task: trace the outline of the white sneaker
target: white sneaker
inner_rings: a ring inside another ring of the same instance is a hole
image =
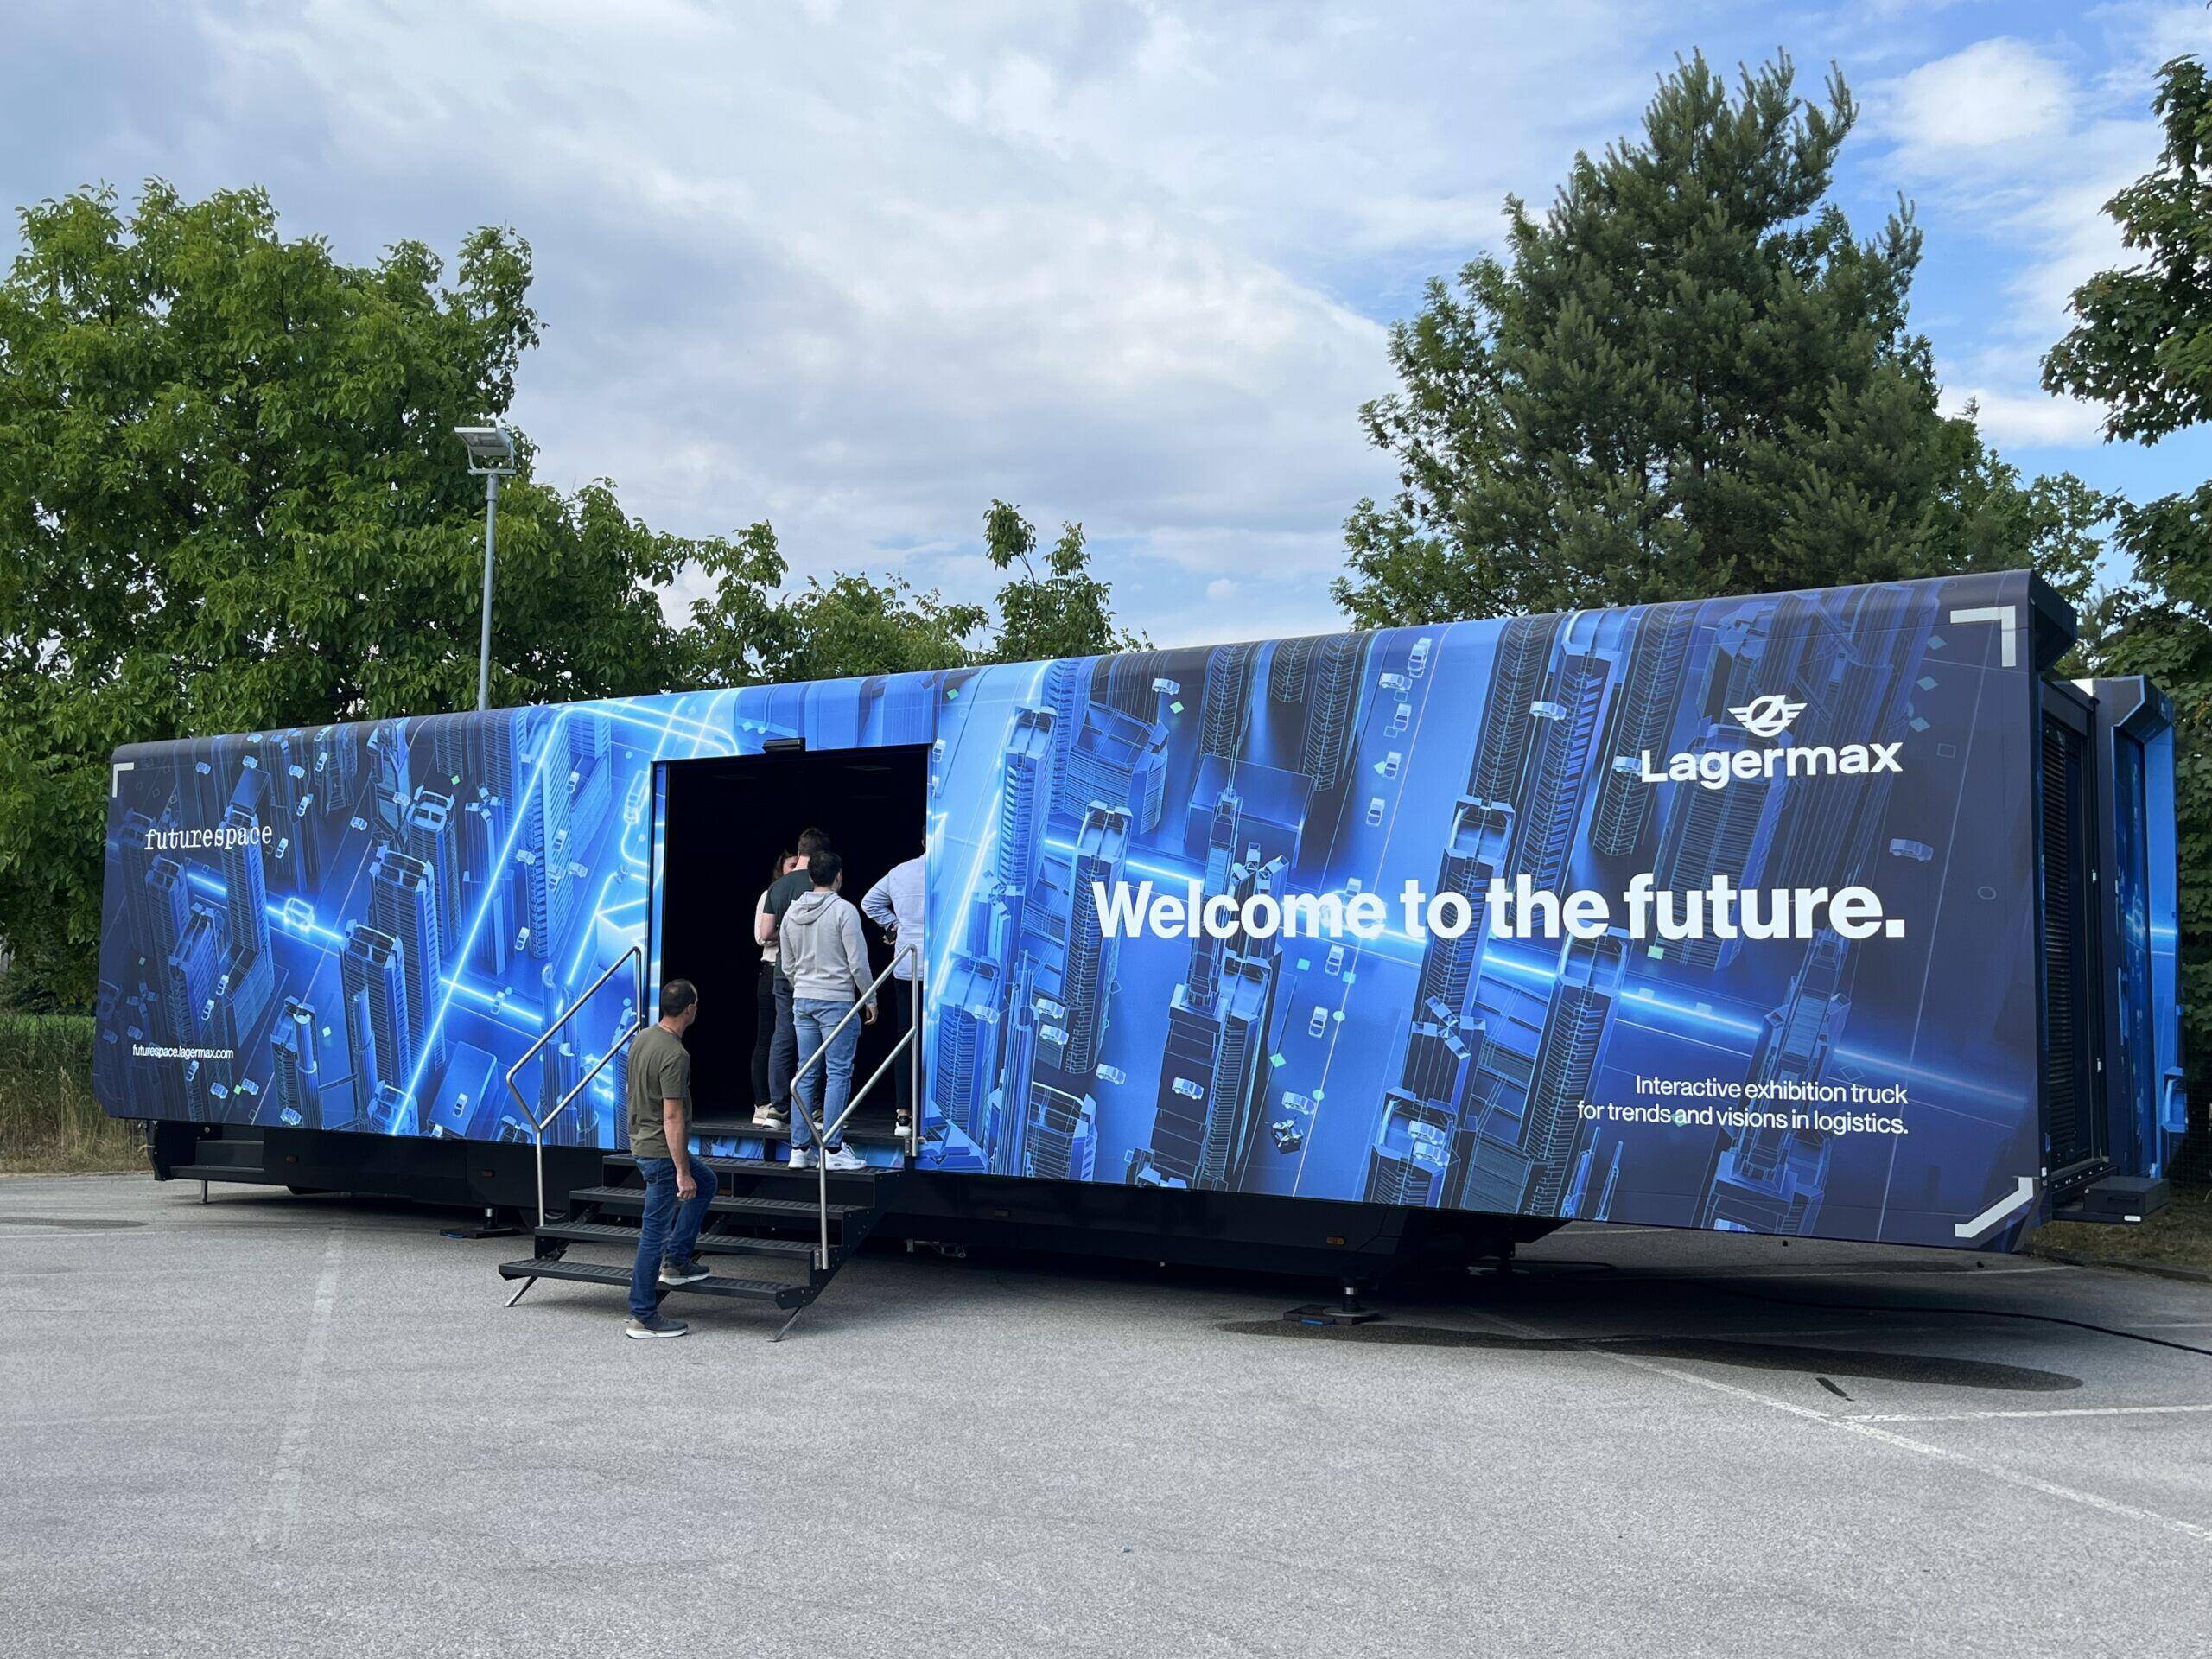
[[[788,1167],[793,1170],[808,1170],[816,1167],[817,1154],[812,1147],[804,1148],[794,1147],[791,1150],[788,1159]]]
[[[825,1167],[832,1173],[851,1173],[867,1170],[869,1166],[864,1159],[849,1147],[840,1147],[829,1154]]]

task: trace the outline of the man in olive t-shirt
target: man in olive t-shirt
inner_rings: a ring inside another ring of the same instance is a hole
[[[688,1326],[658,1313],[659,1287],[695,1282],[709,1275],[694,1260],[697,1236],[718,1187],[713,1169],[690,1152],[691,1114],[690,1058],[682,1039],[697,1014],[697,991],[690,981],[671,980],[660,992],[660,1019],[632,1037],[627,1066],[628,1129],[631,1151],[645,1181],[646,1195],[630,1292],[631,1319],[625,1333],[632,1338],[681,1336]]]

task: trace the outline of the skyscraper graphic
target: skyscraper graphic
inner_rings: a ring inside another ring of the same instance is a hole
[[[1301,702],[1306,696],[1308,671],[1318,639],[1311,637],[1276,641],[1271,652],[1268,683],[1269,699],[1281,705]]]
[[[1516,801],[1528,742],[1532,706],[1544,681],[1553,644],[1564,619],[1555,616],[1511,618],[1500,631],[1470,777],[1468,793],[1478,800]]]
[[[1456,893],[1468,900],[1474,921],[1457,939],[1429,932],[1424,948],[1414,1000],[1417,1009],[1434,1002],[1453,1014],[1465,1009],[1487,933],[1484,899],[1491,880],[1506,874],[1506,861],[1514,831],[1515,815],[1509,805],[1462,797],[1454,808],[1451,836],[1436,875],[1435,893]]]
[[[1451,1117],[1446,1109],[1417,1099],[1403,1090],[1391,1090],[1385,1095],[1382,1116],[1370,1147],[1363,1197],[1367,1202],[1427,1207],[1436,1204],[1448,1164]]]
[[[1788,694],[1805,706],[1789,729],[1793,743],[1840,746],[1896,739],[1904,734],[1915,683],[1920,676],[1932,612],[1902,584],[1805,597],[1801,607],[1807,643]],[[1890,779],[1812,775],[1793,779],[1777,827],[1770,864],[1774,886],[1840,886],[1863,878],[1888,807]],[[1910,626],[1872,626],[1868,613],[1908,616]]]
[[[1050,814],[1059,817],[1079,817],[1084,799],[1071,797],[1067,782],[1069,761],[1088,702],[1092,662],[1087,659],[1054,661],[1045,669],[1041,702],[1052,712],[1052,770],[1048,804]]]
[[[1161,652],[1137,652],[1109,657],[1099,661],[1094,677],[1094,696],[1103,704],[1147,725],[1158,718],[1160,699],[1154,683],[1167,672],[1173,654]]]
[[[361,774],[359,748],[363,727],[351,725],[320,728],[310,739],[314,757],[310,766],[311,789],[323,817],[344,819],[353,814],[359,799]]]
[[[1722,1131],[1717,1142],[1699,1224],[1710,1228],[1802,1235],[1817,1216],[1827,1179],[1832,1142],[1808,1122],[1807,1127]],[[1836,934],[1824,929],[1810,944],[1802,969],[1791,982],[1787,999],[1767,1015],[1747,1079],[1756,1085],[1819,1082],[1850,1007],[1845,973],[1847,948]],[[1787,1097],[1752,1103],[1754,1110],[1789,1116],[1794,1108]]]
[[[937,1027],[930,1081],[931,1096],[940,1116],[981,1147],[987,1143],[988,1101],[995,1074],[999,1027],[998,970],[995,963],[963,953],[955,956],[935,1001]]]
[[[181,1046],[215,1047],[209,1029],[221,966],[221,931],[213,912],[204,906],[194,906],[191,912],[167,964],[168,1010],[173,1039]],[[228,1085],[228,1064],[197,1058],[184,1062],[187,1096],[194,1112],[213,1112],[213,1090]]]
[[[1351,747],[1360,693],[1359,678],[1366,652],[1367,635],[1339,634],[1322,637],[1313,654],[1306,699],[1306,718],[1299,768],[1320,792],[1334,789],[1342,779]]]
[[[191,914],[188,887],[182,868],[175,860],[162,854],[146,859],[143,875],[131,890],[137,935],[143,951],[137,974],[142,983],[159,993],[165,988],[168,964]],[[172,1027],[164,1027],[164,1033],[175,1039],[181,1035]]]
[[[1214,647],[1207,655],[1202,713],[1201,752],[1232,760],[1239,757],[1250,711],[1252,671],[1257,647],[1248,643]]]
[[[1049,810],[1055,717],[1050,708],[1024,708],[1015,714],[1001,765],[994,868],[999,883],[1010,893],[1026,897],[1034,885]]]
[[[1532,704],[1522,791],[1521,842],[1516,861],[1516,872],[1529,874],[1539,888],[1556,888],[1574,842],[1609,668],[1605,660],[1592,652],[1563,653],[1550,697]]]
[[[464,717],[437,716],[427,721],[433,777],[429,786],[458,796],[462,792],[475,768],[470,751],[469,734],[473,724]]]
[[[378,1084],[404,1085],[412,1071],[415,1057],[399,944],[391,935],[361,922],[350,925],[340,956],[341,988],[345,1000],[347,1046],[356,1121],[369,1116]]]
[[[1135,828],[1147,833],[1159,823],[1163,798],[1166,735],[1164,727],[1094,702],[1085,704],[1067,760],[1066,784],[1070,800],[1105,804],[1125,810]]]
[[[1423,1005],[1409,1028],[1402,1076],[1403,1089],[1416,1099],[1456,1109],[1465,1071],[1473,1054],[1462,1033],[1460,1016],[1437,1000]]]
[[[261,838],[260,810],[266,796],[265,781],[257,769],[245,770],[220,822],[229,839],[222,849],[229,933],[229,956],[224,970],[227,978],[226,1014],[241,1047],[255,1043],[273,1006],[274,980]]]
[[[442,1031],[432,1033],[440,1005],[442,966],[435,875],[421,861],[387,847],[378,854],[370,868],[371,894],[368,916],[372,925],[397,942],[408,1009],[408,1030],[414,1034],[418,1059],[427,1043],[431,1065],[443,1065],[448,1045]],[[403,1076],[396,1080],[404,1088],[410,1079]]]
[[[1072,894],[1061,997],[1067,1008],[1065,1068],[1074,1077],[1087,1077],[1097,1065],[1108,1022],[1108,1007],[1119,942],[1103,936],[1096,894],[1098,886],[1110,889],[1121,880],[1129,835],[1129,814],[1116,807],[1095,801],[1088,809],[1077,836],[1071,874]]]
[[[425,786],[417,787],[405,813],[399,845],[431,873],[436,888],[439,957],[442,963],[453,961],[457,949],[461,912],[461,883],[465,863],[458,850],[454,796]]]
[[[1656,606],[1637,614],[1632,625],[1634,636],[1605,740],[1593,760],[1592,770],[1599,772],[1598,799],[1592,813],[1590,840],[1592,849],[1604,856],[1626,856],[1636,852],[1649,818],[1654,789],[1638,776],[1643,753],[1663,754],[1688,661],[1688,649],[1699,607],[1691,601]]]
[[[993,1093],[990,1132],[986,1146],[990,1168],[998,1173],[1020,1173],[1027,1167],[1025,1144],[1027,1125],[1027,1103],[1036,1065],[1038,1039],[1034,960],[1025,951],[1016,957],[1008,999],[1004,1058],[997,1086]]]
[[[517,742],[521,720],[494,721],[472,723],[472,741],[480,747],[480,757],[475,774],[476,782],[511,813],[520,801],[521,780],[517,766]]]
[[[571,1096],[586,1068],[573,1041],[563,1035],[541,1051],[537,1112],[537,1121],[545,1126],[544,1133],[557,1141],[575,1140],[579,1136],[586,1106],[582,1092]],[[623,1071],[623,1085],[626,1087],[626,1051],[624,1058],[609,1069]]]
[[[1592,940],[1568,938],[1562,950],[1543,1028],[1532,1067],[1522,1143],[1533,1165],[1528,1202],[1531,1214],[1557,1214],[1585,1128],[1579,1108],[1586,1098],[1596,1061],[1624,980],[1626,938],[1618,929]]]
[[[1788,780],[1756,775],[1732,779],[1724,788],[1709,789],[1688,781],[1668,785],[1673,793],[1654,874],[1658,889],[1685,893],[1708,887],[1714,876],[1726,874],[1738,889],[1759,885]],[[1702,938],[1668,943],[1662,947],[1668,958],[1691,968],[1707,969],[1727,965],[1742,948],[1740,938],[1721,939],[1708,929]],[[1771,747],[1733,723],[1713,721],[1691,749],[1696,754]]]
[[[284,999],[272,1038],[272,1095],[282,1121],[292,1126],[337,1129],[346,1128],[346,1123],[327,1122],[321,1107],[320,1050],[314,1009],[296,997]]]
[[[496,861],[504,842],[505,807],[487,794],[467,803],[461,817],[459,848],[462,917],[482,916],[474,935],[475,963],[483,973],[497,977],[505,974],[514,926],[511,885],[505,869]],[[468,965],[455,960],[453,964],[456,973]]]
[[[1027,1162],[1024,1173],[1039,1179],[1089,1180],[1095,1171],[1096,1101],[1087,1094],[1078,1096],[1039,1079],[1031,1083],[1024,1141]]]
[[[1250,1147],[1265,1101],[1267,1033],[1273,1004],[1274,976],[1269,963],[1244,955],[1229,955],[1212,995],[1201,999],[1191,985],[1178,986],[1171,996],[1166,1045],[1160,1074],[1151,1149],[1154,1173],[1175,1185],[1225,1189]]]
[[[382,837],[396,837],[399,833],[411,791],[410,776],[410,747],[404,720],[391,720],[378,723],[372,728],[367,741],[372,756],[373,779],[371,794],[373,808],[370,819],[373,831]]]
[[[564,935],[572,897],[567,876],[569,856],[569,792],[565,772],[534,755],[526,764],[525,800],[518,860],[523,870],[525,894],[525,918],[529,931],[528,955],[539,962],[551,958],[557,936]],[[561,741],[558,721],[537,734],[541,746]]]

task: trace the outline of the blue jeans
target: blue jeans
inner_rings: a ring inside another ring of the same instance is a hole
[[[853,1001],[823,999],[795,999],[793,1002],[794,1027],[802,1065],[828,1041],[830,1050],[821,1063],[799,1074],[793,1086],[801,1110],[794,1111],[791,1121],[794,1149],[808,1148],[814,1140],[808,1118],[817,1117],[826,1129],[843,1112],[850,1094],[853,1064],[861,1022],[856,1015],[831,1039],[830,1032],[855,1007]],[[832,1151],[842,1145],[841,1134],[829,1138]]]
[[[779,973],[774,976],[773,989],[774,1021],[768,1062],[769,1103],[778,1110],[789,1111],[793,1077],[798,1058],[794,1020],[794,1006],[791,983]]]
[[[694,1155],[687,1160],[697,1188],[693,1198],[679,1203],[673,1159],[646,1157],[637,1160],[647,1189],[630,1291],[630,1311],[639,1319],[653,1313],[658,1304],[658,1276],[663,1262],[690,1262],[709,1205],[718,1191],[715,1174],[703,1160]]]

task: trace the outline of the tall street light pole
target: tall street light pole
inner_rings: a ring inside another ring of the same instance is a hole
[[[467,450],[469,474],[486,478],[486,518],[478,703],[480,712],[489,709],[489,658],[491,640],[496,518],[500,480],[513,475],[518,468],[512,434],[501,426],[489,425],[454,429]]]

